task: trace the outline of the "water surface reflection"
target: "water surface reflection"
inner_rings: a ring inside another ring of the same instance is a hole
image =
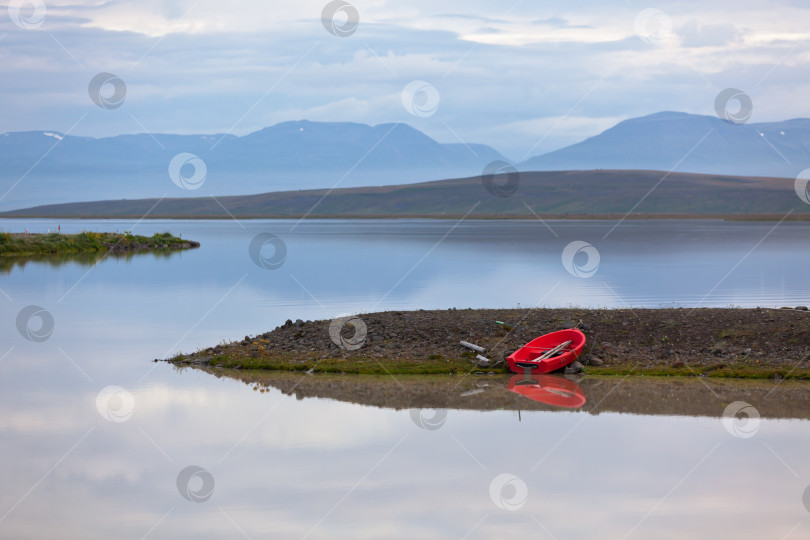
[[[67,264],[74,263],[80,266],[91,267],[105,259],[127,262],[131,261],[134,257],[152,256],[156,259],[169,259],[179,254],[179,250],[170,250],[139,251],[118,253],[108,252],[51,253],[47,254],[0,256],[0,274],[10,274],[15,268],[24,269],[28,264],[33,264],[56,268]]]
[[[729,403],[744,401],[753,404],[763,418],[810,419],[810,383],[787,381],[686,378],[561,376],[557,375],[531,376],[519,375],[413,376],[308,374],[257,370],[240,370],[200,367],[182,367],[178,371],[199,371],[242,382],[255,391],[262,393],[274,388],[297,399],[319,398],[392,409],[410,409],[509,410],[578,411],[594,414],[612,412],[653,415],[721,417]]]

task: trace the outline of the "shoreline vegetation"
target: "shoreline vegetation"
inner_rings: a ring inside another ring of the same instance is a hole
[[[810,314],[804,306],[780,309],[700,308],[622,309],[459,309],[379,312],[330,321],[288,321],[274,330],[164,360],[175,365],[225,369],[377,375],[486,374],[508,373],[505,357],[534,337],[565,328],[580,327],[588,339],[577,369],[593,375],[614,376],[690,377],[810,380]],[[462,339],[485,348],[483,355],[498,367],[479,367],[476,353],[459,346]],[[351,319],[362,324],[347,323]]]
[[[107,253],[120,254],[153,251],[165,251],[198,248],[200,243],[176,237],[169,233],[157,233],[150,237],[139,235],[134,235],[129,232],[119,233],[86,231],[78,234],[46,233],[18,233],[0,232],[0,257],[35,257],[53,255],[93,253]]]

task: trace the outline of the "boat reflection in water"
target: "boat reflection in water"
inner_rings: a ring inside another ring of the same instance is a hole
[[[560,376],[547,374],[543,375],[527,375],[515,375],[510,378],[508,385],[508,389],[532,400],[557,407],[570,408],[580,408],[587,402],[586,397],[580,385],[575,382]]]

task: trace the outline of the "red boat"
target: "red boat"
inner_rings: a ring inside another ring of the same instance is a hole
[[[546,374],[564,367],[579,358],[586,341],[585,335],[577,329],[566,329],[541,336],[531,341],[510,355],[507,360],[510,369],[515,373]],[[539,359],[545,354],[570,340],[569,344],[549,358]]]
[[[539,375],[527,378],[523,376],[515,375],[509,380],[508,389],[535,401],[559,407],[572,408],[582,407],[586,402],[586,397],[581,387],[574,382],[555,375]]]

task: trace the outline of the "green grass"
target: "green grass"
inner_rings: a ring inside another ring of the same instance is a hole
[[[218,355],[206,362],[206,366],[233,369],[302,372],[371,375],[432,375],[463,374],[478,371],[495,371],[501,373],[510,373],[506,366],[482,370],[474,366],[465,358],[446,359],[436,358],[415,361],[410,360],[373,359],[363,357],[343,358],[316,358],[304,359],[293,357],[259,355],[255,357],[247,356],[233,357],[226,355]],[[613,377],[700,377],[735,379],[767,379],[810,380],[810,368],[773,367],[757,366],[741,363],[730,365],[720,363],[707,366],[656,366],[642,367],[629,364],[614,366],[586,366],[583,372],[590,376]],[[183,355],[179,355],[168,361],[182,366]]]
[[[805,368],[797,369],[786,367],[719,366],[673,367],[639,367],[627,365],[621,366],[586,367],[586,371],[589,375],[606,376],[620,376],[685,377],[703,376],[710,378],[745,379],[773,379],[778,378],[790,380],[810,380],[810,369]]]
[[[56,233],[42,234],[15,234],[4,232],[0,234],[0,256],[34,255],[72,253],[106,252],[112,248],[117,249],[157,249],[161,246],[166,246],[166,249],[179,247],[186,241],[167,232],[163,233],[157,233],[150,237],[128,233],[86,232],[75,234],[60,234]]]
[[[372,375],[407,375],[460,374],[469,373],[473,368],[468,361],[463,359],[423,361],[404,360],[400,361],[386,359],[382,361],[366,358],[315,358],[303,360],[280,357],[272,357],[262,356],[258,357],[234,358],[224,355],[213,357],[208,365],[225,368],[288,371],[307,371],[311,370],[315,373],[338,373]]]

